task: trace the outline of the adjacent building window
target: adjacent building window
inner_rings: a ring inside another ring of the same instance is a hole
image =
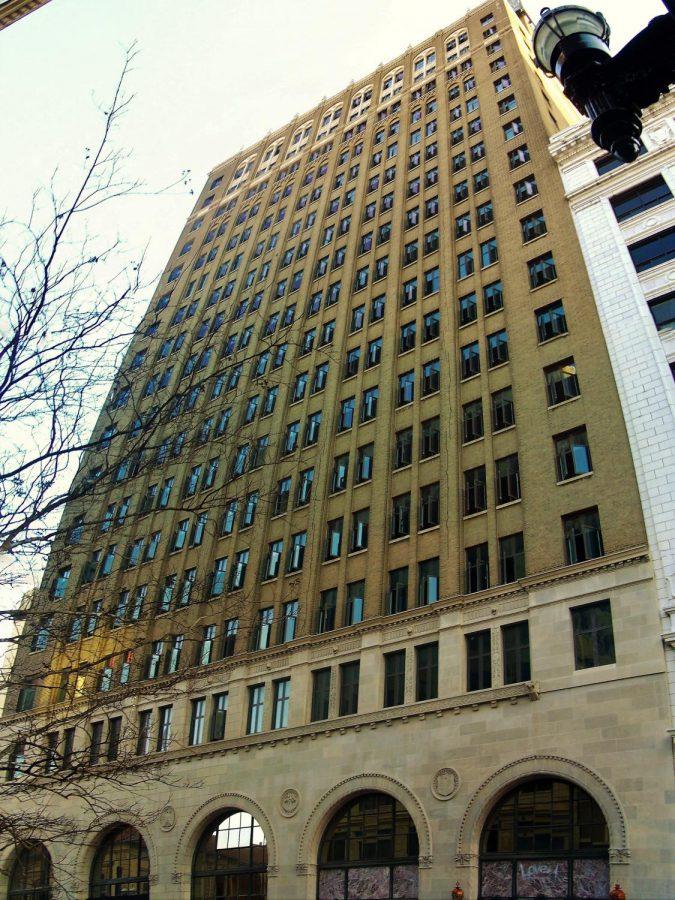
[[[485,466],[479,466],[464,472],[464,515],[472,515],[487,509],[486,473]]]
[[[204,740],[204,730],[206,707],[206,698],[203,697],[191,700],[191,712],[189,734],[189,745],[192,746],[202,744]]]
[[[424,606],[436,602],[439,598],[439,557],[429,559],[418,562],[418,594],[417,598],[418,606]]]
[[[317,633],[325,633],[334,630],[335,626],[335,621],[337,601],[337,589],[332,588],[321,592],[317,620]]]
[[[553,257],[553,255],[550,251],[527,262],[529,277],[530,287],[534,289],[553,281],[557,278],[557,273]]]
[[[649,301],[649,308],[658,331],[664,331],[675,328],[675,291],[669,293]]]
[[[389,571],[389,585],[386,610],[387,614],[393,614],[407,610],[408,581],[408,566]]]
[[[224,740],[228,706],[228,692],[213,694],[209,736],[209,741]]]
[[[530,659],[529,630],[528,621],[523,621],[502,627],[503,666],[504,684],[511,684],[530,680],[531,674]]]
[[[641,213],[672,198],[672,194],[661,174],[654,177],[611,198],[610,202],[618,221],[621,222]]]
[[[675,226],[629,246],[628,249],[637,272],[643,272],[675,258]]]
[[[478,399],[463,405],[463,442],[466,443],[482,438],[484,433],[482,403],[481,399]]]
[[[482,543],[471,547],[467,547],[465,551],[466,563],[466,593],[470,593],[485,590],[489,587],[489,566],[488,543]]]
[[[540,342],[546,341],[563,334],[567,333],[568,329],[562,300],[558,300],[535,311],[538,336]]]
[[[615,663],[615,652],[610,600],[604,600],[571,608],[574,644],[575,666],[576,670],[611,664]]]
[[[353,625],[363,621],[365,596],[365,581],[361,580],[347,584],[344,617],[344,622],[345,626]]]
[[[562,517],[567,563],[572,564],[603,556],[604,552],[600,523],[597,506],[586,510],[575,512]]]
[[[487,629],[466,635],[467,665],[467,691],[473,691],[487,689],[492,686],[491,660],[491,631]]]
[[[395,433],[394,450],[393,465],[394,469],[402,468],[411,464],[412,460],[412,450],[413,432],[412,428],[407,428]]]
[[[400,650],[395,652],[384,654],[384,661],[385,668],[384,675],[384,696],[383,707],[389,707],[403,704],[405,700],[405,659],[406,655],[405,650]]]
[[[512,502],[521,498],[518,454],[511,455],[495,461],[496,497],[496,501],[498,505]]]

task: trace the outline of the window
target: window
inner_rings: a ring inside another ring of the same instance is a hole
[[[384,317],[385,305],[385,295],[381,295],[371,300],[370,311],[370,322],[372,323],[380,320]]]
[[[342,716],[356,714],[358,710],[359,678],[360,674],[360,661],[356,661],[340,665],[340,684],[339,707],[339,715]]]
[[[524,129],[520,118],[515,118],[515,119],[507,123],[502,126],[505,141],[511,140],[516,136],[523,133]]]
[[[615,663],[615,653],[610,600],[604,600],[579,606],[571,609],[574,644],[575,668],[576,670],[611,664]]]
[[[464,472],[464,515],[471,515],[483,511],[487,508],[486,477],[485,466],[479,466]]]
[[[255,734],[263,731],[264,717],[264,694],[265,688],[264,683],[248,687],[249,698],[247,726],[247,734]]]
[[[427,396],[434,393],[440,389],[440,360],[436,359],[424,364],[422,371],[422,397]]]
[[[459,312],[460,326],[468,324],[477,318],[477,305],[475,292],[470,292],[472,293],[464,295],[459,298]]]
[[[172,705],[167,705],[159,708],[158,712],[159,718],[159,722],[157,735],[156,750],[159,752],[166,751],[169,749],[171,738],[171,733],[172,715],[173,709]]]
[[[408,566],[389,571],[389,585],[386,608],[386,614],[392,614],[401,612],[407,609],[408,589]]]
[[[598,175],[601,176],[610,172],[624,164],[620,159],[608,153],[607,155],[597,158],[594,162]],[[640,148],[637,156],[642,156],[647,152],[646,149],[642,143],[640,143]]]
[[[585,426],[581,427],[560,435],[554,436],[554,441],[556,456],[557,481],[562,481],[592,472],[592,465],[586,430]]]
[[[344,453],[334,458],[333,468],[331,480],[331,493],[339,492],[346,489],[349,463],[349,453]]]
[[[540,342],[546,341],[563,334],[567,334],[567,324],[562,300],[558,300],[535,311],[538,336]]]
[[[391,653],[384,654],[384,694],[383,707],[389,707],[403,704],[405,700],[405,649]]]
[[[206,699],[203,697],[191,700],[191,711],[188,744],[192,746],[203,744],[204,739],[204,730],[206,707]]]
[[[520,481],[518,455],[514,454],[495,461],[496,497],[496,501],[498,505],[512,502],[519,499],[521,495],[520,490]]]
[[[491,663],[491,635],[488,629],[466,635],[467,665],[467,691],[481,690],[490,688],[492,684]]]
[[[365,589],[365,581],[361,580],[347,584],[344,617],[344,625],[348,626],[360,623],[363,619],[364,613]]]
[[[238,631],[239,620],[235,618],[224,621],[223,629],[223,638],[221,650],[221,658],[227,658],[233,656],[235,651],[236,639]]]
[[[374,444],[370,443],[357,448],[357,458],[355,470],[355,484],[360,484],[370,480],[372,478],[374,449]]]
[[[432,484],[420,487],[419,512],[419,529],[422,530],[439,525],[440,519],[440,484],[437,482]]]
[[[377,407],[379,396],[379,387],[372,387],[364,391],[362,397],[360,415],[360,422],[364,423],[375,418],[377,414]]]
[[[412,402],[414,398],[414,371],[409,371],[398,375],[397,406],[401,406]]]
[[[549,252],[527,262],[529,275],[530,287],[534,289],[557,279],[557,273],[553,257],[553,253]],[[673,233],[675,234],[675,228]]]
[[[284,603],[282,609],[282,616],[279,625],[279,643],[285,643],[294,639],[296,634],[299,604],[299,600],[292,600]]]
[[[230,582],[230,590],[237,590],[243,588],[249,559],[249,550],[238,551],[235,556],[235,562],[231,571]]]
[[[569,358],[544,369],[546,381],[549,406],[556,405],[579,395],[580,391],[576,368],[573,358]]]
[[[324,552],[324,560],[336,559],[341,555],[341,546],[343,530],[343,518],[340,517],[329,521],[327,524],[327,531]]]
[[[423,293],[425,297],[439,290],[439,268],[437,267],[424,273],[424,283]]]
[[[618,222],[624,221],[672,198],[672,193],[661,175],[658,175],[644,182],[611,198],[610,202]]]
[[[477,226],[480,228],[492,222],[494,217],[494,213],[492,200],[490,200],[476,207]]]
[[[286,570],[288,573],[302,570],[304,561],[304,556],[307,540],[307,533],[303,531],[292,535],[287,558]],[[313,469],[307,471],[312,473],[313,479]]]
[[[466,562],[466,582],[465,587],[466,593],[470,593],[485,590],[489,587],[489,567],[488,546],[487,542],[466,548],[465,554]]]
[[[285,678],[274,681],[274,691],[272,721],[272,729],[277,729],[287,727],[289,715],[291,682],[290,678]]]
[[[354,376],[358,373],[360,361],[360,348],[357,347],[347,351],[344,372],[344,378],[348,378]]]
[[[440,447],[440,417],[435,417],[422,422],[420,436],[420,455],[421,459],[427,459],[439,453]]]
[[[278,540],[269,543],[267,552],[263,567],[262,578],[265,580],[277,577],[279,573],[281,560],[283,552],[283,540]]]
[[[572,564],[603,556],[604,552],[600,523],[597,506],[589,509],[562,516],[567,562]]]
[[[203,627],[202,636],[197,646],[195,661],[195,665],[204,665],[208,664],[212,661],[214,649],[216,632],[216,626],[214,624]]]
[[[322,412],[316,412],[309,415],[306,421],[304,435],[304,446],[307,447],[315,444],[318,442],[322,417]]]
[[[349,552],[354,552],[366,549],[368,545],[369,519],[369,508],[352,512]]]
[[[511,684],[530,680],[531,675],[528,621],[524,621],[502,627],[502,633],[504,676],[504,684]]]
[[[488,187],[490,183],[488,170],[484,169],[474,174],[473,179],[473,188],[475,194]]]
[[[460,279],[467,277],[474,272],[474,259],[472,250],[467,250],[457,255],[457,278]]]
[[[438,643],[435,642],[415,647],[416,665],[416,700],[421,701],[433,699],[438,697]]]
[[[515,424],[515,414],[512,393],[512,389],[510,386],[492,394],[492,423],[494,432],[510,427]]]
[[[296,507],[305,505],[310,502],[314,473],[314,469],[310,468],[300,472],[296,493],[295,503]]]
[[[651,236],[628,247],[629,252],[637,273],[648,270],[665,262],[675,258],[675,226],[667,230]]]
[[[368,343],[366,361],[366,368],[371,368],[380,363],[382,350],[383,339],[380,337],[373,340]]]
[[[456,183],[453,188],[453,194],[454,202],[458,203],[467,198],[469,194],[468,181],[464,180],[463,181]],[[470,226],[469,228],[463,233],[468,233],[470,230]],[[457,232],[456,228],[456,236],[460,236]]]
[[[311,722],[327,720],[329,714],[331,671],[329,668],[312,671],[312,691]]]
[[[499,539],[499,561],[500,583],[504,584],[513,582],[525,576],[523,533],[517,533],[515,534],[506,536]]]
[[[466,443],[482,438],[484,433],[482,403],[481,399],[478,399],[463,405],[463,442]]]
[[[503,329],[499,331],[489,335],[487,339],[488,359],[488,367],[491,368],[503,364],[509,360],[509,353],[508,336],[506,330]]]
[[[437,227],[424,235],[424,256],[437,250],[439,245],[439,232]]]
[[[406,536],[410,533],[410,517],[411,497],[410,493],[395,496],[392,500],[392,511],[390,537],[394,539]]]
[[[542,209],[537,211],[520,220],[521,230],[523,242],[526,243],[546,234],[547,228]]]
[[[228,706],[228,692],[218,693],[213,695],[209,733],[209,741],[224,740]]]
[[[460,348],[461,370],[461,375],[462,379],[468,379],[480,373],[480,357],[478,340]]]
[[[419,562],[418,567],[418,577],[417,606],[424,606],[436,602],[439,598],[439,557],[430,559]]]
[[[337,599],[337,589],[333,588],[321,592],[320,597],[317,619],[317,633],[325,633],[334,630]]]
[[[395,433],[393,464],[394,470],[411,464],[412,460],[412,443],[413,433],[412,428],[407,428]]]

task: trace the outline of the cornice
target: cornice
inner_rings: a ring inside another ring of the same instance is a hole
[[[6,0],[6,2],[0,4],[0,30],[5,28],[49,2],[49,0]]]

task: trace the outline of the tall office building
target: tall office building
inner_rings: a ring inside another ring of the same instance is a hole
[[[442,898],[460,881],[467,898],[602,898],[619,881],[630,897],[670,898],[673,872],[665,799],[673,777],[668,694],[656,588],[626,427],[596,306],[549,139],[576,119],[565,99],[532,65],[531,22],[517,1],[491,0],[212,171],[178,242],[94,433],[103,444],[81,464],[92,495],[68,508],[15,670],[25,683],[9,696],[2,731],[12,747],[6,777],[28,811],[44,796],[26,791],[32,759],[55,774],[82,765],[81,781],[109,810],[95,814],[81,798],[51,799],[50,812],[71,816],[84,830],[67,843],[33,827],[32,843],[6,850],[0,861],[13,890],[52,882],[62,896],[182,898]],[[47,715],[50,727],[44,761],[22,735]]]

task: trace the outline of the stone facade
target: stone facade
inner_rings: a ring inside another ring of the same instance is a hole
[[[315,898],[318,849],[327,824],[347,799],[376,790],[398,799],[413,819],[419,842],[419,897],[443,898],[459,880],[468,899],[478,897],[481,832],[491,809],[509,789],[531,778],[551,776],[580,786],[598,803],[608,827],[610,875],[633,899],[667,900],[675,888],[667,828],[672,769],[667,686],[653,555],[647,544],[631,450],[603,331],[549,141],[575,114],[554,85],[531,65],[531,23],[518,4],[493,0],[212,171],[185,227],[94,433],[129,425],[156,402],[152,380],[173,363],[168,393],[190,401],[163,423],[159,451],[112,475],[86,504],[68,507],[14,672],[33,690],[35,708],[22,710],[18,682],[6,705],[2,740],[13,747],[45,715],[61,749],[66,726],[78,721],[72,752],[87,760],[98,722],[105,746],[112,718],[122,718],[117,756],[138,776],[132,787],[106,780],[106,762],[98,758],[82,776],[110,812],[96,816],[76,801],[49,800],[50,815],[70,815],[87,833],[67,844],[33,830],[51,852],[61,896],[84,900],[95,850],[114,822],[136,825],[149,849],[151,900],[188,900],[195,847],[216,812],[237,809],[253,814],[267,837],[269,898]],[[612,657],[581,666],[573,611],[600,602],[611,614]],[[228,693],[224,735],[189,745],[194,702]],[[561,469],[557,438],[581,430],[588,436],[593,468],[573,473]],[[508,675],[505,627],[526,623],[528,676]],[[162,506],[160,489],[170,475],[177,491],[215,460],[216,482]],[[438,687],[420,700],[419,647],[438,645]],[[397,703],[386,701],[386,654],[405,652]],[[269,438],[266,461],[239,474],[232,461],[261,438]],[[342,707],[343,666],[360,662],[356,708]],[[566,327],[548,336],[537,323],[562,299]],[[574,376],[565,398],[550,392],[546,374],[563,368]],[[313,683],[329,669],[326,715],[314,715]],[[482,634],[481,683],[469,683],[470,642]],[[350,544],[355,513],[370,510],[366,546]],[[157,728],[158,711],[172,707],[166,747]],[[281,681],[291,693],[280,725],[275,698]],[[301,474],[314,473],[310,503],[297,494]],[[45,794],[21,792],[25,810],[41,809]],[[177,635],[184,650],[175,672],[166,672]],[[354,419],[341,428],[337,412],[354,397]],[[322,413],[319,440],[305,440],[312,415]],[[285,604],[298,600],[294,630],[286,633]],[[568,517],[587,513],[590,521],[569,537]],[[307,535],[299,565],[289,550],[295,535]],[[521,535],[525,551],[507,556],[505,539]],[[140,714],[152,711],[152,732],[141,742]],[[283,447],[289,425],[298,422],[299,446]],[[391,573],[406,570],[406,589],[391,591]],[[219,435],[215,424],[227,408],[234,427]],[[329,539],[328,522],[344,521],[342,541]],[[403,395],[401,376],[414,373],[414,396]],[[25,758],[7,769],[20,789]],[[473,491],[468,474],[482,469],[482,491]],[[116,465],[121,457],[119,437],[106,449]],[[90,476],[98,457],[84,459],[79,477]],[[436,505],[421,502],[430,485],[438,485]],[[290,479],[289,499],[279,506],[281,480]],[[224,378],[240,361],[243,371],[234,385]],[[160,454],[183,431],[178,454]],[[5,880],[14,856],[10,849],[0,861]],[[217,581],[218,561],[227,558],[227,581]],[[256,491],[252,521],[239,517]],[[66,624],[39,631],[47,614]],[[228,643],[227,623],[237,619],[240,630]],[[127,374],[133,402],[120,403]],[[177,591],[166,600],[165,585],[175,574]],[[198,542],[186,539],[206,514]],[[164,351],[181,329],[184,346]],[[504,479],[498,460],[517,461]],[[269,323],[292,306],[288,323]],[[237,499],[241,508],[228,520],[228,504]],[[348,476],[333,481],[343,459]],[[511,408],[498,403],[511,390]]]

